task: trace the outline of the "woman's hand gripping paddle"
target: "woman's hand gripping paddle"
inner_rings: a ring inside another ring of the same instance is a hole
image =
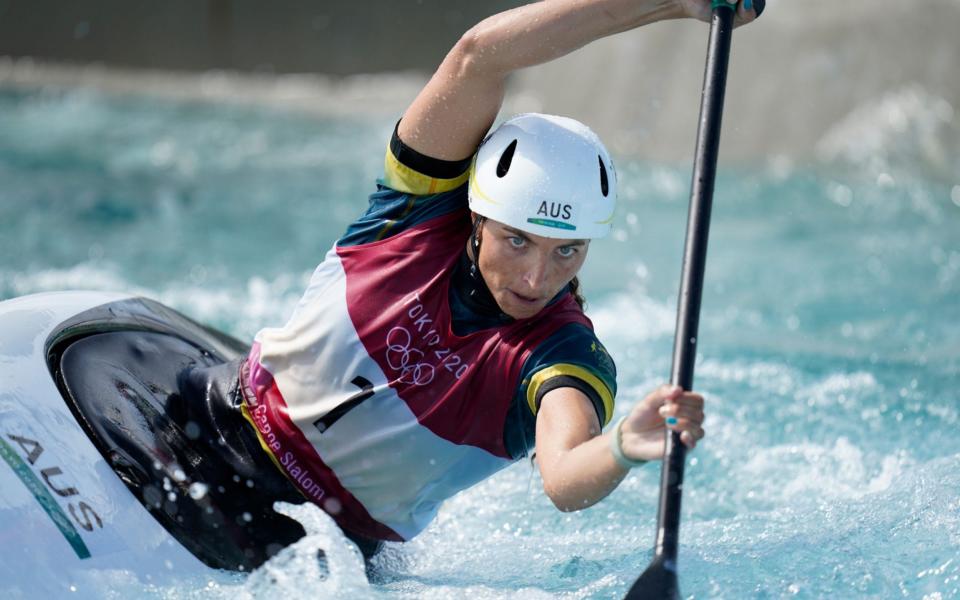
[[[711,24],[696,148],[674,344],[671,382],[688,391],[692,389],[700,306],[718,149],[728,61],[736,4],[729,4],[724,0],[713,0]],[[627,593],[627,600],[659,600],[679,598],[677,559],[681,496],[685,461],[685,448],[678,433],[667,430],[662,472],[656,544],[653,560]],[[762,2],[757,2],[758,13],[762,8]]]

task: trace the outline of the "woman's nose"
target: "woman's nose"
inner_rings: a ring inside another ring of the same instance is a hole
[[[538,290],[543,286],[546,276],[547,266],[545,261],[537,260],[528,266],[523,277],[525,283],[530,286],[531,289]]]

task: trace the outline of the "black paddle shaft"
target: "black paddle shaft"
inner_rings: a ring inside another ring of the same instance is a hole
[[[673,352],[671,383],[691,391],[693,383],[698,329],[713,195],[720,136],[722,114],[734,11],[719,9],[714,11],[705,72],[703,94],[694,165]],[[676,561],[682,485],[686,452],[678,433],[670,431],[667,435],[667,443],[662,474],[656,554],[663,554],[666,560]]]
[[[703,95],[698,131],[675,333],[671,383],[691,391],[693,383],[699,320],[713,195],[734,10],[715,10],[705,71]],[[685,459],[685,448],[676,432],[668,432],[662,479],[656,552],[669,560],[676,560],[677,553],[680,505]]]
[[[713,10],[706,63],[695,156],[674,343],[671,383],[688,390],[692,389],[705,264],[728,63],[735,10],[731,7],[720,7]],[[667,430],[665,453],[663,461],[655,554],[653,561],[629,591],[626,598],[679,598],[676,570],[682,489],[686,449],[677,433]]]

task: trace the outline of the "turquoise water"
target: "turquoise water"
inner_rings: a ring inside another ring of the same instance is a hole
[[[906,131],[858,158],[799,164],[776,160],[723,168],[718,178],[695,385],[708,399],[707,438],[688,461],[681,538],[681,579],[684,596],[698,598],[960,598],[960,300],[960,176],[910,149],[921,144]],[[288,316],[313,268],[348,222],[360,213],[379,173],[393,118],[308,117],[268,109],[108,96],[85,90],[0,90],[0,300],[45,290],[98,289],[140,292],[244,339]],[[636,470],[604,503],[582,513],[562,514],[551,507],[530,464],[521,463],[451,500],[431,527],[416,541],[387,549],[370,583],[327,520],[309,510],[301,516],[316,533],[247,579],[225,576],[160,588],[124,573],[95,574],[84,589],[103,597],[204,597],[601,598],[619,597],[647,564],[653,539],[659,468]],[[619,413],[668,375],[690,167],[620,159],[621,206],[615,235],[592,246],[583,277],[591,316],[620,368]],[[330,573],[320,573],[311,558],[317,546],[328,550]]]

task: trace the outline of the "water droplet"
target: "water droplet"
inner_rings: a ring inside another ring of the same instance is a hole
[[[848,207],[852,204],[854,196],[852,189],[846,185],[833,183],[828,188],[828,195],[833,202],[842,207]]]
[[[638,279],[646,279],[649,275],[649,271],[647,267],[643,263],[639,263],[636,267],[634,272]]]
[[[208,486],[206,484],[199,482],[193,482],[189,487],[189,494],[193,500],[199,500],[203,498],[206,494],[208,490]]]
[[[143,488],[143,499],[145,503],[156,508],[160,508],[162,501],[162,495],[158,489],[154,486],[150,485]]]
[[[248,523],[252,521],[253,519],[252,515],[248,512],[244,512],[242,515],[243,520]]]
[[[200,437],[201,433],[200,427],[196,423],[192,421],[188,421],[184,427],[184,431],[187,437],[192,440],[196,440]]]
[[[325,511],[329,514],[334,515],[338,514],[342,510],[342,506],[339,500],[335,498],[327,498],[323,503],[323,507]]]

